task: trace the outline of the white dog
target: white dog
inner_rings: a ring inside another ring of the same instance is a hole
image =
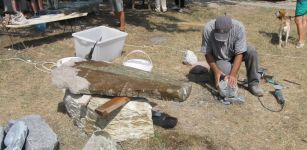
[[[282,36],[285,35],[285,42],[284,46],[287,46],[288,42],[289,35],[290,33],[290,31],[291,19],[294,17],[288,16],[288,12],[284,9],[280,10],[276,13],[276,15],[279,20],[281,20],[281,22],[279,30],[279,47],[283,46],[282,45]]]

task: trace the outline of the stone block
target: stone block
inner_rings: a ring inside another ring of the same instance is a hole
[[[5,135],[4,128],[0,126],[0,150],[2,150],[4,147],[3,143],[4,137]]]
[[[45,121],[38,115],[31,115],[20,119],[18,120],[24,121],[28,128],[29,132],[28,136],[26,140],[25,146],[25,150],[57,150],[58,148],[58,141],[57,136]]]
[[[110,135],[107,132],[103,131],[95,131],[92,135],[91,137],[83,148],[82,150],[116,150],[116,143],[112,140]]]
[[[4,143],[6,147],[6,149],[4,150],[21,150],[23,148],[26,138],[28,134],[28,129],[26,125],[23,121],[16,121],[10,128],[8,131],[6,137],[5,135]]]
[[[84,119],[86,115],[87,105],[89,102],[91,98],[91,95],[87,95],[73,94],[68,91],[70,90],[66,90],[64,98],[64,102],[66,109],[68,113],[72,118],[74,120],[74,124],[80,128],[84,128],[85,124],[85,119]]]
[[[107,98],[93,97],[90,101],[87,108],[86,119],[86,128],[87,132],[91,132],[98,128],[109,133],[113,140],[117,142],[124,141],[128,139],[146,139],[153,136],[154,132],[152,118],[152,114],[151,110],[152,108],[150,104],[142,99],[138,100],[136,99],[127,103],[127,104],[118,110],[114,111],[105,118],[100,117],[95,111],[97,107],[110,100]]]

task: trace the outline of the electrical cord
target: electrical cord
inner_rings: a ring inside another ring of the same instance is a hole
[[[27,60],[17,57],[13,57],[15,58],[0,59],[0,61],[4,61],[17,60],[24,62],[24,63],[34,65],[35,68],[40,71],[46,73],[50,73],[52,69],[52,68],[56,66],[56,63],[52,62],[41,62],[43,63],[32,62],[31,60]],[[51,67],[48,67],[45,65],[50,64],[51,64]],[[42,67],[37,67],[40,65]]]
[[[260,99],[260,97],[257,97],[258,100],[262,106],[264,108],[272,112],[280,112],[284,109],[285,103],[280,104],[281,106],[282,107],[278,110],[274,110],[270,108],[266,107]]]

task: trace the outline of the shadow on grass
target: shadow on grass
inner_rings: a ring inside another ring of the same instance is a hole
[[[13,48],[20,50],[24,50],[25,48],[22,43],[22,42],[24,43],[26,47],[32,47],[41,46],[41,45],[54,43],[54,42],[62,40],[66,38],[70,38],[72,33],[70,32],[65,32],[67,33],[62,33],[54,35],[49,36],[47,35],[44,37],[36,39],[31,39],[23,41],[23,40],[27,38],[21,37],[18,38],[23,38],[20,42],[12,44]],[[11,48],[11,45],[9,45],[4,48]]]
[[[279,43],[279,36],[277,32],[276,33],[272,32],[263,31],[259,31],[259,33],[263,36],[271,38],[271,44],[276,45],[280,44]],[[294,37],[290,36],[289,35],[288,41],[289,43],[293,43],[294,44],[296,40]],[[282,40],[285,41],[285,36],[284,37],[283,35]]]
[[[64,102],[60,102],[59,104],[58,102],[57,112],[59,112],[65,114],[67,113],[67,110],[66,110]]]

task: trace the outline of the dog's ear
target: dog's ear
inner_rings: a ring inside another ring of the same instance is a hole
[[[286,17],[288,13],[287,12],[285,9],[281,9],[279,12],[280,16],[282,17]]]

